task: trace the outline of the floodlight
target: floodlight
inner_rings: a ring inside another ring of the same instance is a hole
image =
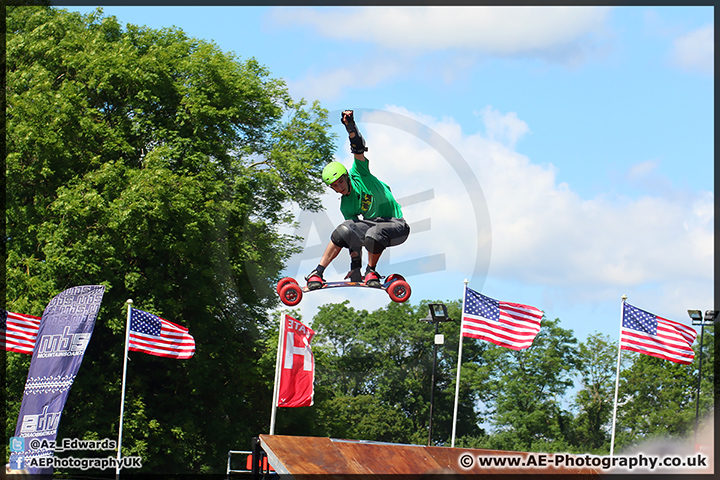
[[[432,303],[428,305],[432,319],[433,323],[452,321],[448,317],[447,308],[445,304],[439,303]]]
[[[688,310],[688,313],[693,322],[693,324],[701,324],[703,319],[702,312],[699,310]]]

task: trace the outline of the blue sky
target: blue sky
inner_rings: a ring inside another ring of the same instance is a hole
[[[403,207],[405,216],[414,228],[406,244],[389,250],[380,266],[385,275],[402,266],[413,288],[412,301],[461,299],[463,282],[493,298],[536,306],[574,331],[580,341],[593,331],[618,338],[622,294],[634,305],[661,316],[689,324],[687,309],[713,309],[714,257],[714,19],[713,7],[397,7],[104,7],[121,22],[157,28],[178,27],[191,37],[212,41],[241,60],[254,57],[276,77],[284,79],[293,98],[319,101],[331,114],[338,137],[336,158],[348,165],[351,160],[346,135],[339,123],[339,110],[356,109],[359,128],[366,138],[373,172],[391,186],[398,199],[421,195],[420,201]],[[306,252],[294,259],[288,274],[299,279],[313,268],[331,232],[322,225],[340,223],[337,196],[329,191],[324,200],[327,210],[320,216],[298,217],[306,234]],[[299,309],[308,320],[321,304],[349,299],[356,308],[375,309],[389,302],[384,293],[359,289],[340,289],[307,294]],[[342,254],[325,276],[329,280],[341,279],[350,263]],[[87,14],[92,7],[62,7]]]

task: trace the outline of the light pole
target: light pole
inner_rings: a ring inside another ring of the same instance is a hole
[[[701,310],[688,310],[688,314],[692,320],[692,325],[701,325],[701,335],[699,347],[699,368],[696,398],[696,413],[694,434],[695,442],[697,444],[697,439],[699,416],[699,401],[701,384],[702,372],[703,348],[704,326],[713,326],[717,318],[718,311],[714,310],[707,310],[705,313],[704,319]]]
[[[429,429],[428,438],[428,446],[431,446],[432,438],[433,413],[435,384],[435,378],[437,359],[437,346],[443,344],[444,344],[444,336],[439,333],[439,325],[441,322],[454,321],[448,317],[447,308],[443,303],[432,303],[428,305],[430,313],[429,316],[421,320],[435,325],[434,349],[433,356],[434,354],[433,362],[431,382],[430,409]]]

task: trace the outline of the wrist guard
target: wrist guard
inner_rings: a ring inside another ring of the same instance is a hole
[[[352,257],[351,256],[351,260],[350,269],[353,270],[360,269],[362,266],[362,260],[360,255]]]
[[[344,279],[348,279],[353,282],[362,282],[363,278],[361,272],[361,268],[362,264],[361,255],[351,256],[351,261],[350,270]]]
[[[361,134],[356,130],[355,132],[355,136],[349,138],[350,145],[350,149],[353,154],[362,154],[369,150],[366,146],[365,141]]]

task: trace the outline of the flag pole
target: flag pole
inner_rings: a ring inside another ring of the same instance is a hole
[[[614,447],[616,424],[617,403],[618,399],[619,379],[621,356],[622,331],[625,303],[627,299],[627,295],[623,295],[622,298],[621,314],[620,331],[620,335],[618,343],[618,355],[616,373],[616,379],[614,397],[614,402],[612,422],[612,428],[610,450],[610,457],[612,457],[614,452]]]
[[[269,435],[274,435],[279,392],[279,385],[282,359],[281,356],[285,327],[285,312],[284,310],[280,312],[280,318],[279,333],[278,346],[276,358],[276,365],[274,383],[272,404],[270,428]]]
[[[451,448],[454,448],[455,443],[456,430],[458,411],[460,376],[461,371],[462,355],[463,337],[462,333],[463,325],[463,317],[465,309],[465,302],[467,287],[469,282],[466,278],[464,281],[464,288],[460,324],[461,324],[459,341],[457,375],[456,379],[455,398],[453,418],[451,441]]]
[[[130,328],[132,299],[128,299],[126,303],[128,307],[127,312],[124,358],[122,381],[120,414],[117,450],[116,479],[119,479],[120,474],[122,433],[123,428],[124,406],[124,400],[126,389],[126,379],[128,356],[129,334]]]

